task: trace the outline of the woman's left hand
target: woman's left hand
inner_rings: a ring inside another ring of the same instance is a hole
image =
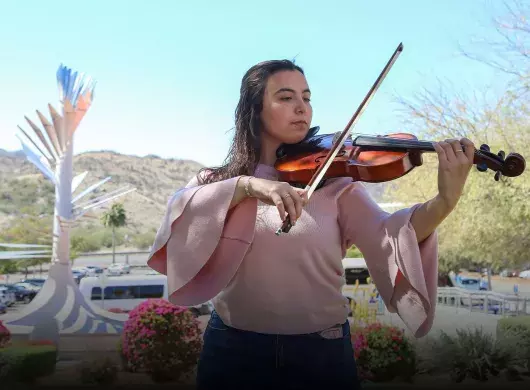
[[[439,165],[438,172],[438,196],[445,205],[449,211],[452,211],[461,197],[466,180],[473,164],[475,148],[473,142],[466,138],[459,139],[448,139],[442,142],[433,142],[434,148],[438,156]]]

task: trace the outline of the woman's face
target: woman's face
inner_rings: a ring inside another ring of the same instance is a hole
[[[305,76],[298,71],[293,71],[288,70],[278,72],[269,77],[264,93],[261,119],[263,126],[262,130],[268,138],[279,143],[283,143],[290,144],[299,142],[304,139],[310,127],[312,119],[312,108],[310,102],[310,91]]]

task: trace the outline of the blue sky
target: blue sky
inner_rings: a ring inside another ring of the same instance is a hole
[[[491,68],[460,57],[457,43],[467,44],[477,37],[487,37],[496,34],[490,22],[494,12],[492,0],[312,1],[269,0],[264,2],[227,1],[100,1],[80,2],[20,1],[3,2],[0,14],[0,87],[0,148],[11,150],[21,149],[16,134],[18,125],[30,129],[24,119],[26,114],[37,123],[36,108],[48,116],[47,103],[59,107],[55,73],[60,63],[91,76],[97,80],[94,103],[76,132],[75,153],[103,149],[142,156],[149,154],[195,160],[207,165],[222,163],[230,142],[241,77],[250,66],[262,60],[293,57],[305,70],[312,93],[313,125],[320,125],[322,133],[341,132],[400,41],[405,45],[403,52],[353,131],[374,134],[408,130],[400,124],[399,107],[392,101],[396,93],[407,98],[443,79],[462,89],[480,88],[500,80]]]

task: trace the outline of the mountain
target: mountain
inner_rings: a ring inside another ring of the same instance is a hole
[[[174,192],[185,185],[202,166],[194,161],[174,159],[165,159],[152,155],[141,157],[121,154],[110,151],[95,151],[74,155],[74,176],[88,170],[87,175],[80,186],[75,190],[74,196],[90,186],[109,176],[112,178],[102,185],[95,192],[79,201],[84,202],[125,186],[136,187],[136,191],[116,199],[124,204],[128,220],[128,227],[133,233],[152,232],[157,229],[166,209],[167,202]],[[0,227],[15,216],[22,216],[24,208],[40,207],[36,214],[53,214],[54,187],[25,157],[22,152],[8,152],[1,150],[0,155]],[[84,224],[95,224],[92,220],[87,220]]]
[[[9,151],[2,149],[0,149],[0,157],[25,157],[24,153],[22,150],[14,151]]]

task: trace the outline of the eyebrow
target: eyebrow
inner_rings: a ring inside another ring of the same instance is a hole
[[[290,88],[281,88],[274,93],[277,94],[283,92],[290,92],[295,93],[296,91]],[[306,89],[302,92],[305,93],[310,93],[312,92],[308,89]]]

